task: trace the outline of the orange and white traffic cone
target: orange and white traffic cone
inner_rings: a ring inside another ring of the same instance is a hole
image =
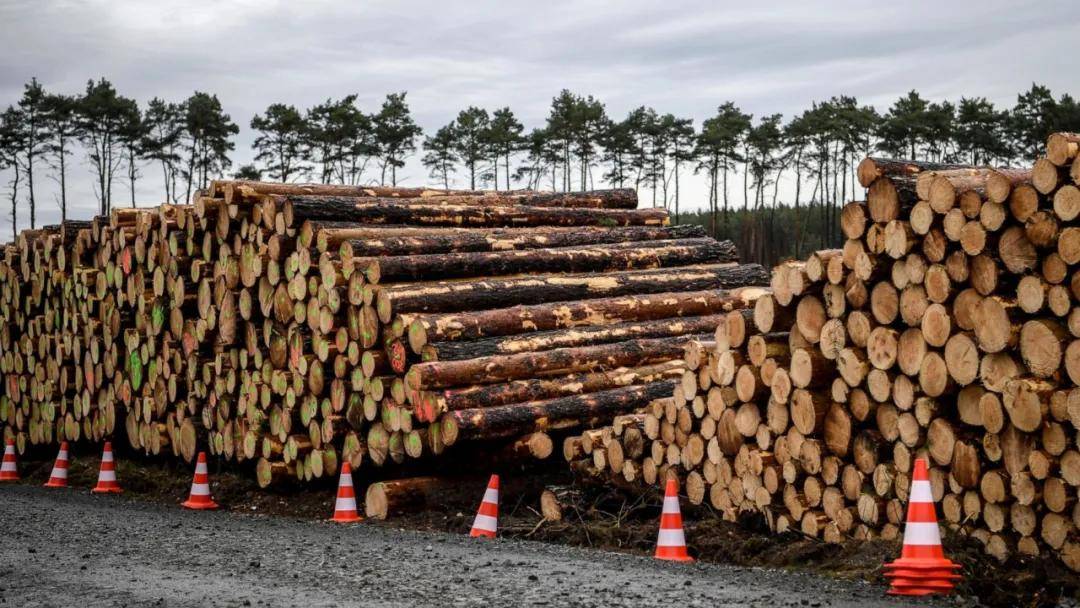
[[[115,463],[110,441],[105,441],[103,454],[96,486],[90,492],[96,494],[113,493],[118,494],[123,492],[117,481],[115,470]]]
[[[18,481],[20,477],[18,473],[14,439],[9,438],[6,442],[2,462],[0,465],[0,481]]]
[[[478,537],[495,538],[497,533],[497,526],[499,495],[499,478],[498,474],[493,474],[490,479],[470,532],[470,537]]]
[[[361,521],[361,517],[358,514],[355,492],[351,471],[351,464],[346,460],[343,464],[339,480],[339,485],[335,505],[335,510],[331,521],[342,523],[350,523]]]
[[[209,479],[205,452],[199,452],[188,500],[184,501],[181,506],[188,509],[199,510],[212,510],[220,507],[212,498],[209,487]]]
[[[63,488],[68,486],[67,478],[68,476],[68,441],[62,441],[59,452],[54,464],[49,480],[44,485],[45,487],[58,488]]]
[[[920,596],[939,593],[944,594],[952,591],[956,581],[962,577],[954,571],[962,567],[944,557],[926,461],[920,458],[915,461],[904,535],[904,543],[900,559],[885,565],[885,576],[892,581],[888,593],[893,595]]]
[[[666,486],[656,550],[654,556],[657,559],[684,562],[693,562],[693,558],[688,556],[684,533],[678,494],[678,484],[674,478],[668,478]]]

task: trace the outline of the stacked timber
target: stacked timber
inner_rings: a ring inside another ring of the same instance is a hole
[[[933,495],[949,528],[980,540],[988,553],[1002,560],[1013,554],[1054,556],[1080,571],[1080,445],[1080,273],[1075,272],[1080,260],[1080,135],[1054,134],[1048,141],[1047,154],[1030,169],[998,169],[867,158],[857,170],[868,200],[847,205],[840,216],[845,245],[781,264],[773,270],[770,294],[757,299],[752,319],[730,312],[710,340],[695,340],[686,345],[684,374],[673,391],[635,414],[566,440],[563,451],[575,470],[624,483],[637,478],[651,485],[675,475],[692,503],[708,502],[730,521],[745,512],[761,513],[774,531],[793,529],[824,540],[898,538],[902,530],[914,458],[927,458]]]
[[[116,210],[108,217],[23,233],[5,249],[0,269],[0,370],[4,377],[0,414],[4,435],[17,440],[19,450],[64,441],[98,441],[122,432],[133,449],[191,459],[201,448],[229,461],[250,463],[263,486],[285,478],[307,480],[333,475],[344,458],[356,469],[439,455],[452,444],[484,442],[495,456],[545,457],[552,451],[548,431],[596,426],[667,392],[681,369],[682,336],[712,332],[717,314],[746,304],[740,290],[767,280],[762,267],[737,265],[733,245],[708,238],[696,227],[670,227],[664,210],[637,208],[636,194],[628,189],[579,193],[483,192],[222,181],[199,193],[193,204]]]

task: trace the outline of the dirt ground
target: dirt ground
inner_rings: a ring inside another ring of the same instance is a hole
[[[655,544],[660,498],[657,494],[638,495],[578,483],[566,470],[557,466],[501,471],[500,533],[501,537],[643,555],[650,554]],[[850,541],[842,545],[828,544],[793,533],[773,536],[759,519],[749,518],[736,524],[722,521],[708,508],[687,506],[684,500],[686,535],[691,554],[703,562],[813,573],[841,580],[870,583],[884,590],[883,564],[900,555],[898,543],[881,541]],[[963,581],[957,586],[962,602],[998,606],[1031,606],[1080,605],[1080,578],[1052,560],[1014,557],[1003,565],[984,554],[977,540],[948,534],[943,540],[948,557],[962,564]],[[259,489],[249,471],[225,470],[211,463],[211,487],[215,498],[226,511],[305,520],[325,519],[332,513],[336,478],[312,486]],[[128,498],[176,505],[187,497],[192,468],[169,461],[128,460],[123,453],[118,453],[118,476]],[[388,528],[462,534],[468,529],[487,478],[462,477],[458,494],[445,496],[438,507],[367,523]],[[97,478],[98,456],[75,453],[68,476],[72,487],[91,488]],[[545,487],[556,491],[564,505],[561,522],[545,522],[539,513],[538,491]],[[52,462],[24,460],[19,464],[25,483],[42,483],[47,479]],[[357,475],[359,500],[368,480]]]

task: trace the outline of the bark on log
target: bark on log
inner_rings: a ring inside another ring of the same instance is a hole
[[[350,239],[343,240],[331,230],[326,235],[320,234],[316,239],[320,251],[336,250],[345,258],[371,256],[420,255],[448,253],[486,252],[565,247],[643,241],[702,238],[706,236],[704,228],[693,224],[665,227],[636,226],[607,228],[593,227],[556,227],[473,229],[438,228],[434,229],[406,229],[374,227],[348,228]]]
[[[675,385],[675,381],[663,381],[637,386],[632,386],[594,393],[549,400],[478,409],[453,411],[444,415],[440,423],[444,440],[448,446],[464,439],[489,439],[520,435],[535,432],[573,428],[587,421],[602,424],[611,420],[616,416],[643,407],[653,400],[670,394]]]
[[[875,157],[867,157],[860,162],[857,168],[857,176],[861,185],[867,189],[877,178],[896,176],[913,176],[925,171],[939,171],[965,168],[965,165],[938,163],[931,162],[881,158]]]
[[[593,325],[615,324],[624,322],[650,320],[682,316],[699,316],[750,307],[765,290],[761,288],[749,287],[738,289],[644,295],[517,307],[469,313],[418,315],[408,321],[409,342],[414,352],[420,352],[424,345],[437,341],[474,339],[488,336],[503,336],[537,331]]]
[[[301,222],[309,220],[351,221],[366,224],[410,224],[432,226],[498,227],[551,225],[560,226],[667,226],[669,222],[667,210],[655,208],[636,210],[610,209],[589,209],[523,206],[484,206],[414,203],[357,202],[357,199],[325,196],[290,196],[277,199],[277,205],[282,211],[285,227],[298,226]]]
[[[382,282],[407,281],[535,273],[540,272],[598,272],[738,261],[738,256],[733,243],[705,238],[691,239],[647,241],[568,247],[509,251],[390,256],[355,258],[351,261],[356,266],[378,263]]]
[[[682,355],[683,347],[691,335],[663,338],[635,340],[602,345],[555,349],[547,351],[522,353],[514,355],[499,355],[459,361],[429,362],[413,365],[406,375],[407,386],[415,390],[427,390],[457,386],[493,383],[540,376],[600,370],[674,359]]]
[[[686,366],[680,358],[656,364],[632,368],[621,368],[608,371],[574,374],[563,377],[520,380],[501,384],[479,385],[464,388],[420,393],[419,398],[424,402],[430,402],[432,410],[437,414],[447,411],[481,408],[532,401],[537,401],[589,393],[638,384],[644,384],[663,379],[681,378]]]
[[[440,496],[450,492],[459,491],[464,480],[445,477],[418,477],[376,482],[368,486],[364,502],[366,517],[383,520],[391,514],[400,514],[420,510],[430,503],[437,503]]]
[[[211,183],[208,193],[210,197],[221,196],[227,205],[244,198],[254,198],[260,195],[321,195],[363,197],[385,197],[422,198],[446,196],[451,194],[462,195],[481,195],[484,191],[450,190],[419,188],[375,186],[362,186],[319,184],[291,184],[242,180],[219,180]]]
[[[563,348],[596,345],[635,339],[648,339],[707,334],[726,320],[726,315],[708,315],[710,316],[676,318],[602,326],[532,333],[459,342],[439,342],[426,345],[422,353],[424,361],[455,361],[489,356],[517,354]]]
[[[395,313],[475,311],[518,305],[653,293],[726,289],[748,286],[764,286],[768,280],[767,271],[759,265],[716,264],[656,270],[652,269],[620,272],[544,275],[515,278],[469,280],[406,284],[379,288],[376,298],[380,319],[388,323]]]

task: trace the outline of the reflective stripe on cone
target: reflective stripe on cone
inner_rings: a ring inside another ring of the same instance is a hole
[[[694,561],[687,552],[676,481],[674,478],[668,478],[666,486],[655,555],[653,556],[657,559],[686,562]]]
[[[20,479],[18,472],[14,440],[9,438],[6,442],[2,462],[0,465],[0,481],[15,481]]]
[[[361,517],[358,514],[350,463],[346,460],[343,464],[339,480],[339,485],[335,502],[335,510],[331,521],[342,523],[349,523],[361,521]]]
[[[904,543],[901,558],[884,566],[891,583],[888,593],[894,595],[918,596],[952,592],[956,580],[962,578],[955,571],[961,567],[946,558],[943,551],[926,461],[920,458],[915,462],[904,534]]]
[[[97,484],[90,492],[95,494],[110,493],[120,494],[122,490],[117,482],[117,478],[115,472],[115,465],[111,442],[106,441],[104,445],[103,454]]]
[[[490,479],[470,532],[470,536],[477,537],[494,538],[497,534],[497,525],[499,494],[499,475],[493,474]]]
[[[192,484],[188,499],[180,504],[185,508],[197,510],[210,510],[219,508],[219,505],[213,501],[210,491],[208,469],[205,452],[200,452],[198,456]]]
[[[60,488],[68,486],[67,480],[68,476],[69,457],[68,452],[68,441],[62,443],[48,481],[44,485],[45,487]]]

